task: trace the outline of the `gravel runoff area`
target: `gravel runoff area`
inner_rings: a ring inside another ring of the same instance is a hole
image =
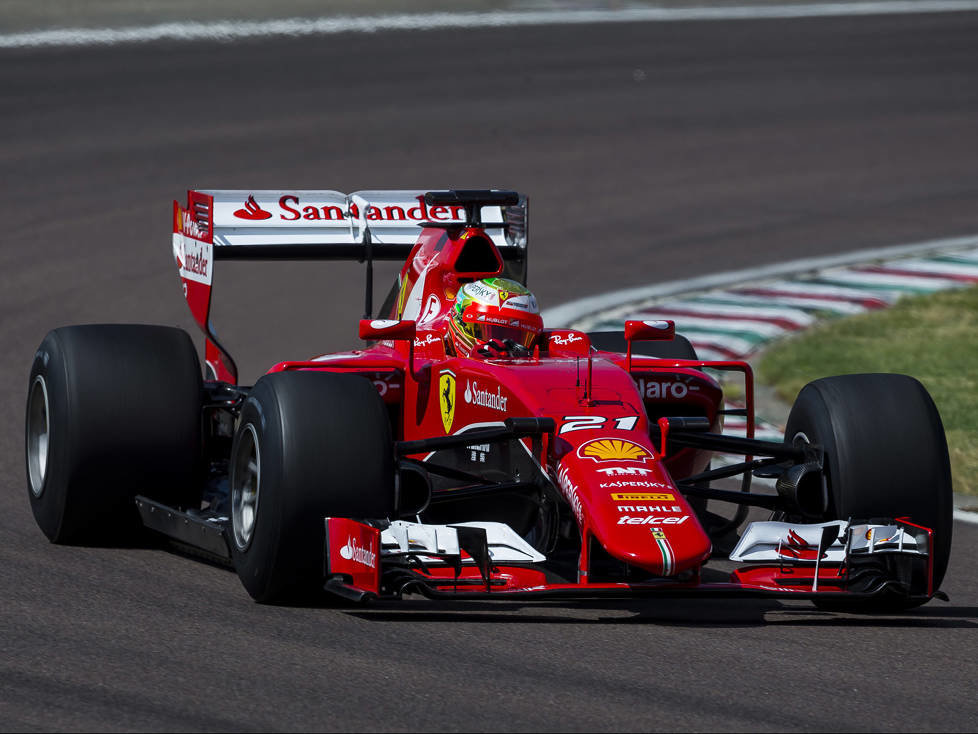
[[[230,20],[253,21],[277,18],[347,16],[363,16],[441,12],[611,10],[638,8],[654,8],[731,7],[815,4],[810,0],[662,0],[654,3],[634,0],[281,0],[271,3],[261,0],[43,0],[1,0],[0,5],[0,34],[59,28],[117,28],[169,22]],[[820,0],[819,5],[852,5],[845,0]],[[886,0],[863,0],[860,4],[880,3]]]

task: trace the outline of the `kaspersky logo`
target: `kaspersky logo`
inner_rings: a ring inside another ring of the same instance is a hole
[[[233,216],[243,219],[255,221],[256,220],[265,220],[272,217],[272,213],[266,211],[258,204],[253,195],[250,195],[246,201],[243,208],[235,211]]]

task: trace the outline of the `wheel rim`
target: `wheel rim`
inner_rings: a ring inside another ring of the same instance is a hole
[[[30,488],[34,496],[39,498],[44,490],[49,451],[49,418],[48,395],[43,376],[37,375],[32,383],[29,396],[27,427],[27,458]]]
[[[246,550],[252,542],[257,515],[259,497],[261,466],[259,443],[254,425],[249,423],[243,429],[233,469],[231,500],[233,537],[236,545],[240,550]]]

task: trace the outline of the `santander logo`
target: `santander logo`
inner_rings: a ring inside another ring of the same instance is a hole
[[[369,547],[364,547],[357,544],[357,540],[352,537],[348,537],[347,544],[340,548],[340,556],[346,560],[351,560],[372,569],[376,569],[377,554]]]
[[[233,216],[243,219],[255,221],[256,220],[265,220],[272,217],[272,213],[262,209],[255,199],[253,195],[250,195],[244,205],[244,208],[236,210]]]
[[[471,382],[467,381],[464,397],[466,403],[477,405],[477,406],[490,408],[497,411],[504,412],[507,410],[508,397],[501,394],[501,387],[497,386],[495,394],[489,390],[480,389],[477,382],[473,381]]]

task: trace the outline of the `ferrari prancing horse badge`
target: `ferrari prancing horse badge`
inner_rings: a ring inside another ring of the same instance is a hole
[[[450,434],[454,416],[455,407],[456,379],[453,372],[447,370],[440,373],[439,388],[439,399],[442,421],[446,434]]]

